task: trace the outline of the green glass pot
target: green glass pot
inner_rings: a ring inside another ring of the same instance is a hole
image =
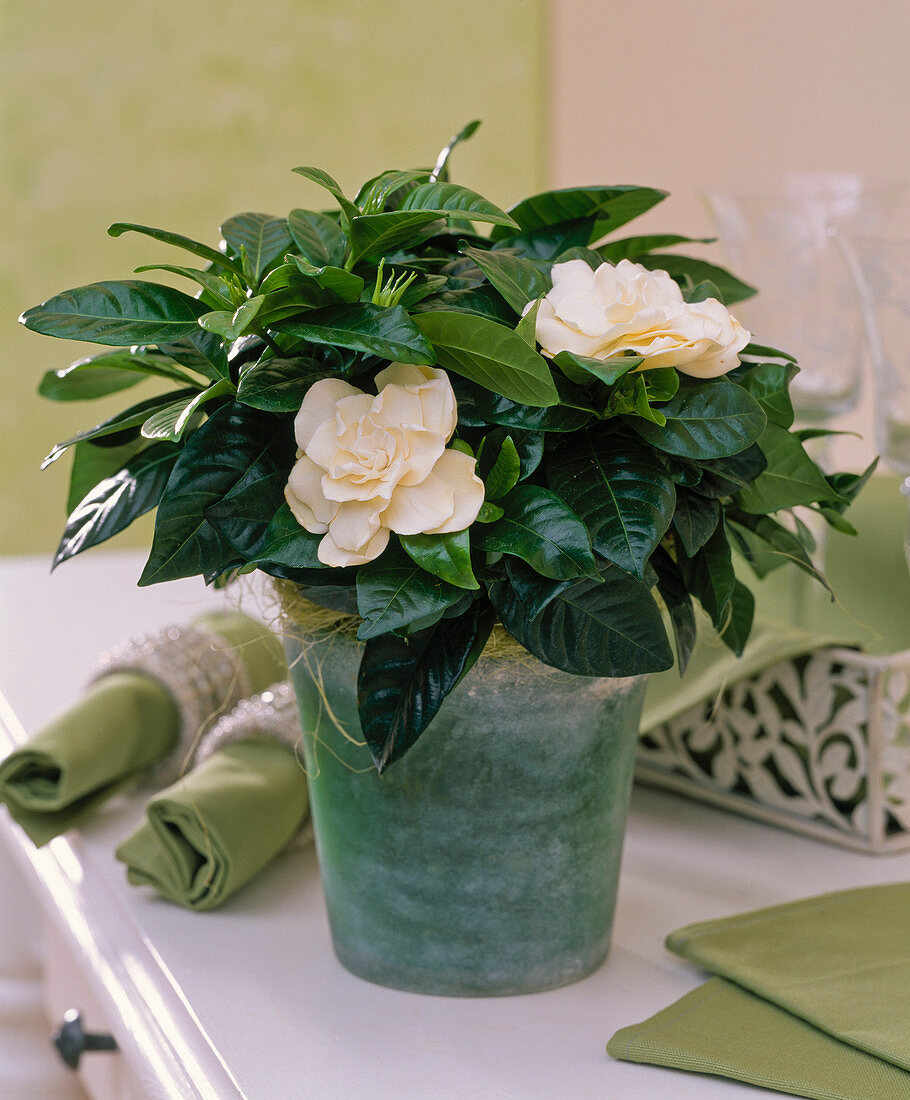
[[[339,634],[331,638],[287,640],[288,660],[301,714],[315,837],[336,956],[349,971],[375,983],[405,990],[444,995],[497,995],[533,992],[566,984],[592,973],[608,952],[638,727],[646,678],[608,679],[573,677],[533,660],[483,656],[450,696],[414,747],[379,777],[363,742],[355,702],[361,644]]]

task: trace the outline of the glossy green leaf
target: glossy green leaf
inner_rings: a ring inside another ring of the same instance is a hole
[[[340,266],[344,261],[347,240],[339,225],[331,218],[321,213],[300,209],[293,209],[289,214],[288,225],[291,236],[302,256],[316,267],[327,266]]]
[[[378,558],[360,567],[357,574],[357,599],[359,612],[364,621],[358,631],[358,638],[365,640],[393,631],[403,630],[429,617],[439,615],[463,597],[463,589],[447,583],[425,571],[400,549],[391,547]]]
[[[476,522],[483,524],[493,523],[500,519],[504,514],[503,508],[489,501],[484,501],[477,515]]]
[[[365,284],[363,278],[340,267],[328,265],[314,266],[301,257],[291,256],[293,264],[304,278],[311,279],[318,285],[335,296],[342,302],[353,303],[358,301],[364,289]]]
[[[328,307],[308,313],[306,322],[278,322],[273,327],[277,330],[316,344],[332,345],[379,356],[385,359],[407,363],[424,364],[432,362],[434,357],[432,348],[405,310],[400,306],[385,308],[366,303]]]
[[[181,398],[155,411],[142,425],[141,434],[146,438],[173,441],[179,441],[190,424],[195,413],[211,400],[225,395],[233,391],[233,386],[227,379],[221,379],[191,398]]]
[[[157,506],[179,451],[173,444],[159,443],[146,448],[130,459],[123,468],[101,481],[82,499],[69,516],[62,538],[54,558],[53,567],[83,551],[104,542],[124,529],[134,520]]]
[[[518,428],[535,432],[552,432],[567,433],[577,431],[595,418],[596,414],[593,409],[567,404],[562,394],[563,403],[547,407],[534,407],[511,401],[497,394],[459,379],[453,380],[458,402],[459,422],[466,426],[479,427],[489,424]]]
[[[649,402],[661,403],[670,400],[678,391],[680,384],[680,374],[672,367],[645,369],[641,373]]]
[[[276,413],[297,412],[307,391],[313,383],[321,378],[337,376],[335,372],[326,369],[310,358],[271,358],[256,364],[244,372],[240,378],[237,391],[237,400],[246,405]]]
[[[737,500],[741,508],[748,513],[763,514],[814,502],[836,500],[837,495],[825,478],[822,472],[809,456],[798,437],[777,424],[768,424],[757,442],[767,459],[767,468],[738,494]]]
[[[628,186],[611,187],[572,188],[545,192],[528,198],[511,207],[508,212],[524,231],[531,231],[574,220],[597,218],[597,236],[602,236],[648,210],[666,197],[666,192],[644,187]],[[505,230],[493,229],[493,239],[499,239],[507,234]],[[585,243],[596,237],[590,235]]]
[[[264,534],[248,560],[273,576],[277,565],[292,570],[328,569],[318,558],[318,548],[323,536],[306,531],[297,521],[286,502],[282,502],[267,524]]]
[[[185,385],[198,386],[198,381],[167,358],[154,352],[115,351],[80,359],[61,370],[46,372],[39,386],[39,394],[56,401],[88,400],[121,390],[137,383],[147,376],[162,377]]]
[[[756,364],[738,374],[737,381],[758,401],[770,422],[785,428],[790,428],[794,421],[794,411],[788,388],[799,369],[791,362]]]
[[[378,257],[415,243],[427,236],[426,228],[438,221],[440,216],[436,212],[418,211],[391,211],[375,214],[359,215],[352,218],[349,233],[353,262],[366,257]]]
[[[617,264],[624,259],[637,260],[643,255],[658,249],[672,246],[683,243],[706,244],[714,243],[715,238],[693,238],[672,234],[655,234],[629,237],[607,242],[596,249],[601,258],[613,264]]]
[[[562,351],[555,356],[553,361],[573,383],[584,385],[589,384],[594,378],[608,386],[612,386],[627,373],[645,361],[642,356],[619,356],[603,360],[583,356],[567,351]]]
[[[646,563],[666,531],[673,517],[676,500],[675,487],[664,462],[652,449],[631,439],[617,438],[615,432],[604,428],[579,434],[570,444],[559,449],[547,465],[549,484],[585,523],[596,553],[625,571],[642,579]]]
[[[346,198],[337,181],[328,173],[321,169],[309,166],[303,166],[292,169],[293,172],[300,175],[328,191],[335,198],[348,221],[359,214],[358,208]]]
[[[197,318],[208,309],[204,304],[170,287],[134,280],[101,282],[69,290],[21,314],[20,321],[29,329],[50,336],[109,345],[159,344],[186,336],[197,328]]]
[[[666,417],[663,407],[652,406],[644,374],[640,372],[626,372],[612,389],[603,415],[608,418],[616,416],[629,416],[646,421],[660,429],[666,425]]]
[[[504,496],[514,488],[518,482],[521,471],[521,462],[518,451],[512,438],[507,435],[495,441],[491,447],[488,443],[495,437],[493,432],[482,441],[478,456],[478,474],[485,483],[485,499],[496,500]]]
[[[163,264],[142,265],[133,270],[136,275],[150,271],[164,271],[190,279],[203,289],[203,293],[199,298],[213,309],[234,310],[234,304],[230,294],[230,288],[224,280],[216,273],[182,266]]]
[[[755,600],[751,591],[737,579],[728,608],[728,621],[721,634],[722,640],[737,657],[742,655],[752,627],[755,609]]]
[[[831,589],[827,581],[812,562],[809,552],[798,535],[784,527],[770,516],[757,516],[731,510],[729,529],[738,550],[749,563],[756,575],[761,578],[782,565],[791,564],[812,576],[825,587]]]
[[[559,580],[541,576],[537,571],[519,558],[506,555],[504,559],[509,583],[517,594],[524,608],[526,619],[533,620],[546,607],[549,602],[576,582],[575,578]]]
[[[453,619],[447,619],[405,640],[389,634],[367,641],[358,674],[357,695],[361,728],[377,769],[381,772],[404,755],[430,723],[447,695],[457,684],[471,660],[487,640],[496,619],[491,608],[483,601],[470,607],[465,613]]]
[[[511,330],[484,318],[445,311],[418,314],[413,321],[432,344],[436,352],[435,360],[441,367],[453,371],[510,400],[527,405],[545,407],[558,404],[559,398],[546,361]]]
[[[223,253],[209,246],[193,240],[182,235],[165,230],[131,223],[115,223],[108,228],[108,235],[118,237],[127,232],[135,232],[188,251],[206,260],[218,268],[242,277],[243,273],[241,267]]]
[[[98,484],[120,471],[141,450],[148,446],[148,441],[138,436],[133,436],[123,443],[111,441],[115,436],[76,444],[73,448],[73,456],[66,507],[67,514],[72,513],[82,501]]]
[[[510,329],[514,328],[515,318],[514,313],[491,286],[473,286],[457,289],[445,288],[422,300],[415,307],[413,314],[432,312],[454,312],[471,314],[490,320]]]
[[[635,430],[656,448],[670,454],[693,459],[709,459],[727,456],[744,450],[758,439],[765,427],[766,419],[761,407],[752,396],[736,384],[724,381],[682,384],[673,399],[660,407],[667,424],[661,426],[642,420],[635,420]]]
[[[550,290],[550,282],[537,265],[528,260],[504,250],[492,251],[465,245],[460,251],[476,264],[515,312],[521,314],[528,303],[544,296]]]
[[[159,350],[178,362],[182,366],[187,367],[215,381],[229,376],[229,365],[223,341],[214,334],[197,327],[194,332],[180,340],[159,345]]]
[[[556,580],[596,574],[597,570],[587,529],[576,513],[553,492],[536,486],[519,485],[499,502],[505,513],[498,522],[477,532],[475,542],[483,550],[514,555],[527,562],[540,574]]]
[[[673,656],[659,610],[649,590],[644,584],[613,566],[604,566],[601,578],[575,582],[556,594],[533,620],[527,617],[525,605],[509,582],[499,582],[490,587],[490,597],[508,631],[523,645],[546,664],[574,674],[607,677],[621,677],[665,670],[673,665]]]
[[[409,191],[419,184],[428,182],[431,174],[429,168],[404,170],[388,170],[369,180],[363,184],[355,197],[355,204],[362,213],[382,212],[384,209],[397,207],[396,199],[400,202]]]
[[[716,630],[723,631],[728,621],[725,614],[736,585],[736,580],[732,564],[731,551],[724,524],[720,523],[711,536],[698,552],[690,558],[680,553],[678,560],[679,566],[689,591],[700,603],[711,619]]]
[[[681,676],[685,673],[697,639],[697,626],[692,602],[684,580],[677,564],[662,547],[655,551],[650,563],[657,576],[657,588],[668,614],[673,632],[678,670]]]
[[[244,257],[249,276],[254,286],[258,284],[262,276],[292,245],[287,219],[260,213],[244,213],[230,218],[221,225],[221,233],[229,248],[239,257]]]
[[[459,588],[471,590],[479,589],[479,585],[473,573],[470,554],[470,538],[467,530],[445,534],[423,534],[399,536],[401,545],[410,558],[425,571]]]
[[[137,435],[140,427],[154,411],[177,400],[194,397],[199,391],[195,389],[182,389],[150,398],[116,414],[110,418],[91,428],[80,432],[57,444],[42,462],[41,468],[44,469],[59,459],[66,449],[78,443],[134,429]]]
[[[717,528],[721,513],[718,502],[681,489],[677,494],[676,508],[673,517],[673,525],[687,556],[692,557],[708,540]]]
[[[521,318],[514,330],[517,335],[535,351],[537,348],[536,326],[540,305],[540,300],[534,302]]]
[[[481,222],[518,229],[518,224],[502,209],[472,190],[450,182],[430,182],[419,185],[409,192],[399,208],[403,211],[427,211],[448,217],[460,217],[473,222]]]
[[[206,517],[206,510],[222,502],[224,498],[281,471],[285,478],[293,462],[294,444],[291,429],[279,430],[282,424],[275,416],[232,403],[215,411],[185,444],[170,477],[158,510],[151,553],[139,581],[143,585],[200,574],[213,575],[242,560],[226,538]]]
[[[204,329],[232,343],[250,330],[256,322],[257,316],[266,298],[260,295],[246,301],[232,312],[216,311],[203,314],[199,319],[199,325]]]
[[[548,270],[557,258],[580,246],[586,245],[591,238],[592,228],[591,219],[583,218],[546,226],[500,238],[496,237],[498,227],[494,227],[492,248],[493,252],[506,251],[540,265],[542,269]]]
[[[678,281],[689,280],[693,286],[706,281],[714,284],[721,294],[723,303],[728,306],[755,295],[757,289],[737,278],[724,269],[703,260],[671,254],[650,253],[639,257],[638,262],[651,270],[663,270]]]

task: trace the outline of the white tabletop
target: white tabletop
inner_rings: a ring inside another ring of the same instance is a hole
[[[152,1097],[266,1100],[385,1100],[477,1098],[632,1100],[637,1097],[732,1098],[767,1097],[769,1092],[723,1080],[614,1061],[603,1050],[614,1030],[640,1021],[699,984],[705,976],[662,949],[664,936],[679,925],[836,889],[910,878],[910,855],[875,857],[852,853],[661,792],[638,789],[633,793],[612,952],[604,968],[588,979],[557,991],[509,998],[463,999],[427,997],[383,989],[349,975],[333,958],[313,849],[286,853],[259,879],[215,913],[190,914],[128,884],[112,850],[142,816],[142,798],[131,795],[106,808],[91,824],[37,852],[2,813],[0,835],[27,869],[52,917],[94,973],[98,994],[126,1023],[128,1056],[145,1064]],[[49,578],[45,562],[28,559],[0,561],[0,689],[26,730],[33,730],[76,695],[98,651],[141,629],[189,618],[197,608],[222,599],[195,581],[137,590],[141,559],[135,554],[96,553],[67,563]],[[23,736],[9,714],[7,739]]]

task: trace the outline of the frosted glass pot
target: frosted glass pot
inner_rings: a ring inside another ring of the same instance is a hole
[[[858,176],[834,174],[798,174],[782,178],[778,187],[768,193],[738,195],[714,192],[707,195],[731,268],[759,289],[759,295],[734,307],[738,318],[758,336],[773,334],[774,345],[796,356],[802,369],[791,389],[798,415],[804,420],[823,420],[850,410],[856,403],[861,376],[864,336],[862,319],[851,277],[837,242],[837,235],[883,233],[899,206],[904,190],[902,186],[870,192]]]
[[[449,995],[519,994],[563,985],[588,975],[602,963],[608,951],[645,677],[616,680],[572,677],[533,661],[483,657],[449,697],[415,747],[379,777],[360,738],[355,685],[362,646],[339,635],[302,652],[300,643],[288,640],[288,656],[302,719],[316,844],[336,955],[351,972],[378,984],[419,992]]]

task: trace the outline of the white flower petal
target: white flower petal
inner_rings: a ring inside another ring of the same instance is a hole
[[[484,501],[484,484],[476,474],[476,460],[463,452],[453,449],[446,449],[434,468],[433,476],[438,477],[448,484],[453,491],[453,513],[445,522],[434,528],[430,529],[425,533],[446,533],[463,530],[473,523]]]
[[[385,507],[385,501],[368,500],[346,502],[340,505],[329,526],[329,531],[335,544],[339,547],[354,552],[359,552],[365,547],[380,528],[380,510]]]
[[[399,484],[389,505],[382,514],[382,524],[397,533],[407,535],[423,533],[444,523],[454,514],[454,493],[452,487],[431,472],[419,485],[407,486]]]
[[[304,528],[312,533],[325,533],[337,510],[337,505],[326,500],[321,485],[323,470],[306,456],[301,456],[291,470],[285,492],[285,497],[295,517]]]
[[[445,371],[426,365],[405,364],[394,362],[376,374],[375,379],[376,386],[379,391],[388,384],[407,385],[418,385],[439,377],[446,378]]]
[[[385,528],[380,528],[368,543],[359,551],[351,551],[338,546],[332,537],[331,533],[327,533],[320,543],[317,549],[317,556],[323,564],[333,567],[344,567],[361,565],[378,557],[387,546],[389,538],[389,531]]]
[[[422,425],[421,401],[419,391],[420,387],[390,384],[383,387],[375,400],[374,420],[384,425],[405,427]]]
[[[333,467],[339,444],[339,434],[335,416],[317,426],[304,450],[306,455],[326,471]]]
[[[445,438],[431,431],[421,430],[411,430],[406,433],[407,441],[407,450],[405,470],[398,482],[401,486],[412,486],[420,484],[431,472],[445,449]]]
[[[324,421],[334,419],[336,402],[343,398],[363,392],[341,379],[327,378],[318,381],[312,385],[305,395],[300,409],[295,418],[295,436],[300,449],[305,450],[316,428]]]

